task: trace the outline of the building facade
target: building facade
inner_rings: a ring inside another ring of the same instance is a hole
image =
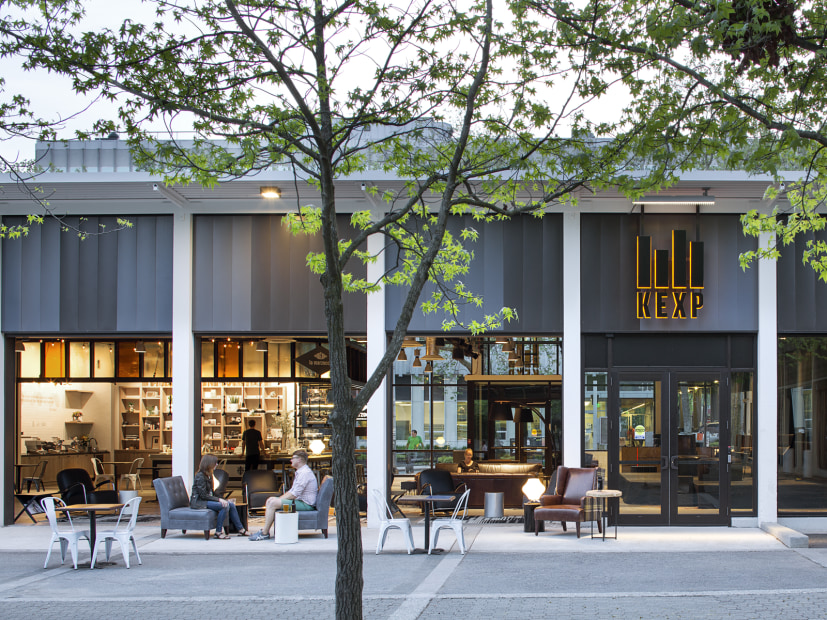
[[[455,462],[467,447],[480,459],[540,462],[549,477],[558,465],[597,467],[603,486],[624,491],[618,519],[621,524],[751,526],[780,520],[805,530],[827,523],[827,394],[821,370],[827,349],[827,318],[818,312],[827,289],[800,260],[806,238],[787,249],[780,260],[741,270],[737,256],[763,242],[744,237],[738,217],[749,209],[772,209],[763,197],[768,181],[714,171],[686,175],[668,194],[634,203],[610,191],[581,199],[579,206],[552,209],[540,220],[530,217],[479,225],[474,261],[463,283],[485,298],[484,312],[514,306],[520,318],[485,338],[441,331],[441,316],[415,314],[403,353],[354,429],[369,488],[387,489],[403,477],[441,462]],[[2,241],[1,273],[4,393],[4,523],[11,524],[16,476],[39,461],[48,461],[47,479],[65,464],[98,452],[120,461],[139,456],[190,481],[201,453],[236,454],[241,431],[254,419],[273,454],[315,442],[329,453],[325,328],[320,283],[306,268],[306,254],[320,246],[317,239],[291,236],[280,223],[284,213],[315,200],[311,187],[295,184],[287,171],[272,170],[210,190],[194,186],[165,188],[157,178],[132,169],[128,151],[118,140],[51,145],[47,158],[62,172],[47,173],[39,181],[55,213],[66,214],[62,225],[49,219],[23,239]],[[401,305],[403,291],[391,288],[369,296],[349,295],[345,301],[350,374],[356,390],[382,354]],[[337,182],[340,228],[346,235],[349,212],[374,208],[362,184],[393,190],[400,180],[372,173]],[[32,208],[23,193],[6,186],[3,223],[18,224]],[[81,241],[65,225],[114,231]],[[373,279],[393,264],[393,255],[363,274]],[[263,186],[280,186],[279,201],[261,198]],[[133,226],[116,232],[117,217],[127,217]],[[370,239],[368,250],[383,252],[381,239]]]

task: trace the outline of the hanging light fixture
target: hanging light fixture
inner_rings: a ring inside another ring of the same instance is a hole
[[[420,360],[418,349],[415,353],[415,358],[412,364],[413,369],[414,368],[418,368],[422,367],[422,363]]]
[[[429,374],[433,373],[433,366],[431,362],[432,361],[428,361],[424,369],[424,373]]]
[[[489,405],[489,414],[492,420],[497,421],[513,421],[513,417],[510,406],[506,403],[495,401]]]
[[[15,351],[16,353],[20,353],[25,352],[25,346],[23,342],[19,340],[17,340],[15,344]]]
[[[136,341],[135,348],[134,346],[134,351],[139,354],[143,354],[146,353],[146,348],[143,341]]]
[[[259,340],[261,341],[257,341],[255,350],[257,351],[255,352],[267,352],[268,350],[268,344],[266,340]]]
[[[436,351],[437,348],[436,343],[436,338],[428,337],[426,340],[426,354],[422,358],[422,360],[427,361],[445,361]]]
[[[513,340],[509,338],[506,341],[502,347],[502,351],[504,352],[508,352],[510,353],[514,351],[514,344]]]
[[[401,348],[397,358],[397,361],[407,361],[407,356],[405,352],[404,345],[403,348]]]

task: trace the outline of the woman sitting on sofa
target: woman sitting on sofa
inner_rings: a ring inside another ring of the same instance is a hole
[[[476,461],[473,460],[473,450],[469,448],[465,450],[464,461],[458,464],[458,470],[460,473],[473,472],[479,472],[479,467]]]

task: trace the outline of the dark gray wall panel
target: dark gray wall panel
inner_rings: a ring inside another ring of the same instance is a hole
[[[3,242],[3,287],[2,316],[3,330],[8,333],[57,333],[68,335],[95,333],[170,333],[172,326],[172,218],[168,216],[136,216],[129,218],[134,227],[125,230],[79,239],[75,233],[61,231],[57,221],[48,219],[41,225],[32,226],[26,239]],[[78,218],[66,218],[67,225],[98,231],[101,224],[111,231],[118,227],[115,217],[91,217],[81,223]],[[4,222],[11,225],[24,220],[9,217]]]
[[[802,263],[802,258],[807,242],[816,238],[823,240],[827,239],[827,233],[820,231],[815,238],[813,234],[800,235],[793,244],[781,249],[782,254],[777,266],[777,290],[778,330],[782,333],[802,333],[827,331],[827,292],[827,283],[820,281],[812,268]]]
[[[448,229],[457,235],[462,227],[473,227],[480,234],[477,241],[465,246],[475,253],[468,274],[459,278],[470,291],[483,296],[484,304],[482,308],[461,308],[460,316],[463,321],[479,320],[486,314],[498,312],[504,305],[517,309],[519,320],[505,325],[504,331],[517,334],[549,334],[562,332],[562,216],[553,214],[540,219],[529,216],[518,217],[504,222],[479,223],[470,217],[452,218]],[[386,291],[386,328],[393,330],[408,289],[391,286]],[[417,308],[414,312],[409,330],[413,332],[440,332],[444,315],[440,313],[425,315]],[[395,264],[396,252],[388,252],[385,265],[389,268]],[[433,287],[426,287],[419,301],[428,299]]]
[[[641,224],[640,215],[584,214],[581,218],[581,324],[584,332],[642,331],[673,332],[757,331],[757,269],[741,270],[738,261],[739,253],[756,247],[755,239],[744,237],[738,215],[709,216],[648,214],[643,217],[641,234],[652,236],[653,249],[671,249],[671,230],[687,230],[687,241],[702,241],[704,245],[704,305],[696,319],[638,319],[636,315],[636,240]]]
[[[321,237],[293,236],[283,226],[279,215],[210,216],[201,215],[195,217],[194,254],[194,330],[201,333],[324,333],[326,328],[322,290],[318,277],[311,273],[306,265],[307,253],[322,250]],[[345,294],[345,328],[348,333],[361,334],[366,331],[366,298],[360,294]],[[343,216],[338,221],[340,237],[346,238],[351,232],[348,218]],[[362,278],[366,270],[362,265],[354,263],[356,273]]]

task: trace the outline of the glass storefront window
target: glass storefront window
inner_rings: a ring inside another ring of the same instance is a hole
[[[69,362],[70,376],[73,378],[86,378],[90,377],[90,370],[91,350],[88,342],[69,342],[69,354],[70,358]]]
[[[122,377],[138,377],[140,366],[140,355],[135,351],[136,341],[120,341],[118,344],[118,369],[117,376]]]
[[[240,348],[239,343],[229,341],[222,341],[217,343],[217,354],[215,367],[216,371],[216,377],[239,377],[239,356]]]
[[[755,412],[753,404],[754,376],[751,372],[732,373],[731,382],[731,432],[730,503],[733,516],[747,516],[756,513],[753,457],[754,417]]]
[[[583,423],[585,456],[583,465],[590,465],[596,461],[599,467],[607,472],[607,452],[609,439],[608,428],[608,388],[607,373],[592,373],[586,372],[584,386],[584,416]]]
[[[290,366],[291,362],[291,347],[290,343],[268,343],[268,377],[281,377],[286,378],[291,376]]]
[[[110,378],[115,376],[114,351],[114,342],[94,342],[94,376],[97,378]]]
[[[165,377],[164,351],[164,347],[163,343],[157,342],[146,342],[145,345],[146,352],[143,356],[143,376],[147,378]]]
[[[243,372],[243,377],[264,377],[264,353],[255,350],[259,343],[256,341],[244,341],[242,346]]]
[[[18,354],[19,360],[19,376],[23,378],[40,378],[41,343],[37,342],[23,342],[24,351]]]
[[[787,337],[779,339],[778,385],[778,515],[827,515],[827,337]]]
[[[207,378],[211,378],[215,376],[215,366],[214,341],[207,340],[203,340],[201,344],[201,376]]]
[[[44,343],[45,352],[44,375],[45,378],[57,378],[66,376],[65,369],[65,343],[62,341],[48,341]]]

